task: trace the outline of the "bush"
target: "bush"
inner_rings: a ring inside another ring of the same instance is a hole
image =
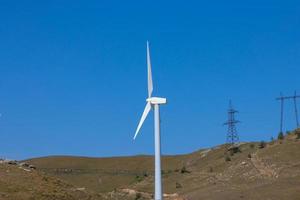
[[[180,183],[176,182],[176,188],[179,188],[177,189],[182,188],[182,185]]]
[[[144,177],[148,177],[149,176],[146,171],[145,173],[144,171],[143,175]]]
[[[187,170],[185,166],[183,166],[180,171],[183,175],[185,173],[189,173],[191,172]]]
[[[259,144],[259,148],[262,149],[266,147],[266,143],[263,141],[262,140]]]
[[[242,150],[238,147],[236,147],[231,150],[235,153],[240,153],[241,151]]]
[[[274,138],[272,136],[270,139],[270,143],[268,144],[273,145],[274,143]]]
[[[135,179],[138,183],[139,182],[143,181],[143,177],[138,175],[136,175]]]
[[[284,139],[284,135],[283,132],[279,132],[278,137],[277,136],[278,140],[283,140]]]
[[[228,150],[231,156],[232,156],[237,153],[240,153],[241,152],[240,148],[235,146],[236,147],[232,147]]]
[[[295,133],[297,137],[297,139],[300,139],[300,129],[297,129],[295,132]]]
[[[255,144],[251,143],[250,146],[250,147],[252,150],[255,146]]]
[[[226,156],[225,157],[225,161],[227,162],[231,161],[231,159],[228,155]]]
[[[142,198],[142,197],[141,193],[136,193],[135,200],[138,200]]]
[[[252,156],[249,152],[248,157],[250,160],[252,157]]]

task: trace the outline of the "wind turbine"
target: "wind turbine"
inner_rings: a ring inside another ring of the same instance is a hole
[[[153,87],[152,76],[151,65],[150,56],[149,43],[147,40],[147,58],[148,80],[148,97],[146,100],[147,103],[137,128],[134,136],[134,140],[135,140],[143,123],[145,120],[151,109],[152,107],[154,110],[154,127],[155,149],[155,200],[162,200],[162,191],[161,170],[161,152],[160,143],[161,145],[160,138],[160,122],[159,105],[164,104],[166,104],[166,98],[156,97],[152,97]]]

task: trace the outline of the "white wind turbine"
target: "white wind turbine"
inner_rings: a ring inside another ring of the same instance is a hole
[[[161,159],[160,138],[160,124],[159,105],[162,104],[166,104],[166,98],[154,97],[152,97],[153,85],[152,78],[151,65],[150,56],[149,43],[147,40],[147,57],[148,79],[148,97],[146,100],[147,103],[136,131],[134,136],[134,140],[135,139],[142,125],[151,109],[151,107],[154,108],[154,115],[155,145],[155,200],[162,200],[162,191],[161,170]]]

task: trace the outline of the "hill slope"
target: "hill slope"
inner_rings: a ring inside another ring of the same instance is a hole
[[[79,188],[77,188],[57,178],[51,177],[44,174],[35,170],[26,168],[14,164],[2,163],[0,165],[0,199],[3,200],[53,200],[89,200],[102,199],[98,196],[94,196]]]
[[[283,140],[270,142],[266,146],[255,143],[245,143],[240,145],[241,152],[228,152],[225,145],[210,149],[202,150],[187,155],[171,156],[167,156],[163,157],[163,178],[164,192],[169,194],[170,199],[242,199],[299,199],[300,193],[300,141],[293,132]],[[84,187],[93,192],[101,194],[107,197],[107,199],[149,199],[153,190],[153,157],[143,156],[111,158],[60,157],[47,157],[28,160],[29,162],[37,166],[39,170],[67,181],[79,187]]]

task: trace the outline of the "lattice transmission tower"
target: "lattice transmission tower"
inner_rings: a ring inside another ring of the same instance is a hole
[[[229,101],[228,116],[228,120],[223,124],[228,126],[227,137],[227,144],[229,144],[233,145],[239,143],[239,138],[238,133],[236,129],[236,124],[241,122],[235,119],[235,114],[239,112],[238,111],[234,109],[232,105],[231,100]]]
[[[297,107],[297,98],[300,98],[300,95],[297,95],[296,90],[293,96],[283,96],[282,92],[281,94],[280,92],[280,97],[279,97],[275,99],[280,101],[281,108],[280,111],[280,132],[283,133],[283,126],[284,110],[284,101],[287,100],[293,100],[294,106],[295,117],[296,123],[296,128],[299,128],[298,110]]]

